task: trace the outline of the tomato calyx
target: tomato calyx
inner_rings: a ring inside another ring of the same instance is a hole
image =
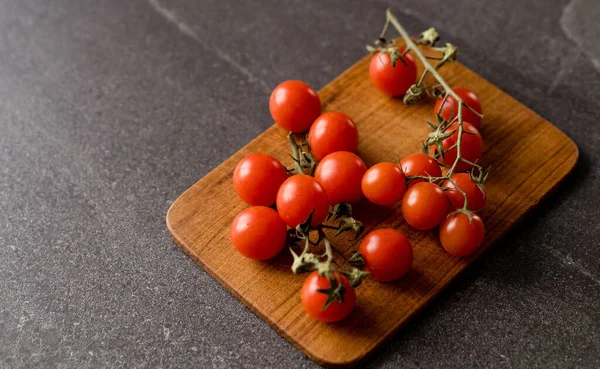
[[[354,241],[356,240],[364,230],[364,225],[359,221],[352,217],[352,205],[348,203],[339,203],[341,204],[336,204],[330,212],[327,219],[330,220],[335,221],[342,218],[337,227],[334,227],[326,225],[321,225],[325,228],[331,229],[335,229],[336,233],[334,234],[334,238],[346,231],[353,231],[355,235]]]
[[[334,235],[334,238],[346,231],[352,231],[356,234],[354,240],[358,239],[359,235],[364,231],[364,225],[359,221],[351,217],[345,217],[341,221],[337,231]]]
[[[330,212],[327,219],[329,220],[333,220],[334,221],[341,217],[346,216],[351,217],[352,215],[352,205],[348,203],[338,203],[340,204],[336,204]]]
[[[349,280],[349,284],[353,287],[357,287],[361,284],[364,279],[370,275],[370,273],[359,269],[357,268],[352,268],[349,270],[344,270],[340,272],[345,275],[348,279]]]
[[[440,34],[436,31],[434,27],[431,27],[424,31],[420,34],[420,38],[416,43],[417,45],[434,46],[436,42],[440,40]]]
[[[379,37],[374,43],[375,46],[370,45],[366,45],[367,51],[372,52],[377,52],[378,50],[380,56],[383,54],[388,54],[390,59],[390,63],[393,68],[397,67],[396,66],[396,61],[400,60],[402,64],[407,65],[404,56],[407,52],[396,46],[396,41],[393,39],[389,40],[383,37]]]
[[[477,184],[478,187],[483,193],[484,189],[484,183],[486,180],[489,174],[490,169],[489,167],[485,169],[481,170],[478,168],[474,167],[472,171],[471,170],[469,174],[472,181]]]
[[[362,268],[365,264],[365,261],[360,251],[354,251],[353,255],[347,260],[347,263],[358,268]]]
[[[421,148],[424,154],[429,154],[429,147],[434,146],[436,150],[433,157],[437,162],[440,157],[443,161],[439,164],[443,166],[448,167],[444,162],[444,156],[445,152],[456,148],[457,144],[453,145],[446,149],[443,146],[443,141],[455,134],[458,129],[447,131],[451,123],[445,120],[439,114],[435,114],[438,121],[437,125],[428,121],[427,122],[432,131],[429,133],[425,142],[421,142]]]
[[[287,136],[288,140],[290,144],[292,153],[290,156],[294,162],[294,170],[288,170],[288,174],[289,173],[297,172],[294,174],[304,174],[307,168],[309,176],[313,176],[317,164],[312,155],[310,149],[310,145],[308,140],[308,136],[306,136],[305,143],[301,144],[298,143],[295,138],[293,132],[289,132]],[[306,150],[303,148],[306,147]]]
[[[330,283],[330,287],[326,289],[318,289],[317,292],[327,295],[327,299],[324,304],[321,308],[321,310],[325,310],[330,304],[334,302],[338,302],[343,303],[344,299],[343,297],[346,290],[342,283],[336,278],[329,278]]]

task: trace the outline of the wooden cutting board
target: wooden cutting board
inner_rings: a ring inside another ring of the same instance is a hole
[[[229,237],[230,225],[236,215],[247,206],[237,197],[232,184],[232,172],[238,161],[247,154],[258,152],[269,153],[290,167],[289,149],[285,131],[275,126],[271,127],[183,193],[171,206],[166,217],[168,231],[182,250],[267,323],[317,363],[331,367],[346,367],[355,365],[400,328],[531,209],[571,171],[577,161],[578,149],[568,137],[553,125],[460,63],[452,63],[441,70],[451,86],[466,86],[480,97],[485,116],[481,128],[485,149],[482,161],[484,167],[493,167],[486,185],[489,204],[482,214],[486,227],[486,237],[483,245],[477,253],[466,259],[451,257],[440,246],[436,230],[425,232],[412,230],[403,219],[400,208],[383,208],[364,202],[355,207],[355,217],[365,224],[365,235],[374,228],[391,227],[398,229],[410,239],[415,251],[414,269],[398,282],[382,284],[369,278],[357,290],[358,298],[356,308],[348,318],[338,324],[325,324],[312,319],[305,314],[300,301],[300,288],[307,275],[295,275],[290,272],[291,258],[287,249],[270,262],[258,262],[246,259],[234,250]],[[433,121],[433,101],[405,107],[400,99],[387,97],[375,89],[369,80],[368,65],[371,56],[367,56],[319,91],[324,111],[342,111],[357,123],[360,135],[359,154],[368,166],[383,161],[393,161],[420,150],[420,140],[426,137],[429,129],[424,120]],[[335,239],[336,248],[348,256],[357,242],[342,237]],[[264,109],[268,109],[268,101],[264,101]]]

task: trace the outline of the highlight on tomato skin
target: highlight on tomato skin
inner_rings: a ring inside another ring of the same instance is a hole
[[[308,140],[311,153],[314,159],[319,160],[334,152],[341,151],[356,152],[359,141],[359,134],[356,125],[352,119],[345,114],[336,111],[326,112],[321,115],[315,120],[310,129],[308,136]]]
[[[450,205],[443,190],[439,186],[429,182],[421,182],[409,187],[405,194],[402,204],[402,214],[409,225],[419,230],[428,230],[438,226],[450,211]]]
[[[406,190],[406,180],[403,171],[398,165],[387,162],[381,162],[369,168],[363,176],[361,183],[362,192],[369,201],[380,206],[391,206],[402,200]]]
[[[315,172],[315,178],[326,190],[329,200],[329,205],[334,205],[342,203],[355,203],[359,201],[363,198],[361,183],[363,176],[367,170],[366,166],[359,156],[351,152],[339,151],[327,155],[318,165]]]
[[[239,253],[248,258],[255,260],[267,260],[277,255],[285,246],[287,234],[287,227],[276,211],[270,208],[262,206],[256,206],[244,210],[237,215],[232,224],[230,235],[233,245]]]
[[[328,278],[319,275],[316,270],[308,276],[303,285],[301,291],[301,302],[307,314],[313,318],[323,322],[330,323],[338,322],[347,317],[352,311],[356,302],[356,294],[354,288],[350,286],[348,279],[340,273],[339,277],[344,288],[343,298],[343,302],[336,301],[332,302],[324,309],[323,308],[327,300],[327,295],[319,290],[325,290],[331,287],[331,283]]]
[[[288,177],[285,167],[276,159],[267,154],[259,153],[254,153],[243,158],[235,167],[233,177],[233,182],[235,190],[238,195],[243,201],[252,206],[269,206],[275,203],[278,190],[281,185]]]
[[[278,125],[287,130],[296,133],[308,131],[314,121],[321,113],[321,101],[316,91],[306,83],[296,80],[289,80],[283,82],[274,89],[270,96],[269,107],[272,118]]]
[[[325,219],[329,212],[329,201],[327,193],[324,187],[314,178],[308,175],[301,174],[289,177],[280,187],[277,195],[276,204],[279,214],[283,220],[289,227],[294,228],[298,225],[304,223],[312,212],[311,225],[315,227],[321,224]]]
[[[450,254],[457,257],[465,257],[477,251],[483,242],[485,234],[485,227],[481,218],[476,214],[472,214],[472,220],[470,221],[465,213],[458,213],[451,215],[443,221],[440,226],[439,235],[440,241],[444,249]]]
[[[365,270],[371,273],[374,278],[381,282],[388,282],[396,280],[402,277],[408,273],[412,267],[413,261],[413,248],[409,241],[401,232],[388,228],[382,228],[371,232],[362,240],[359,250],[365,262]]]
[[[390,96],[403,96],[410,87],[416,82],[417,76],[417,69],[412,55],[408,54],[404,55],[404,60],[406,64],[399,60],[396,61],[395,66],[392,66],[389,53],[378,52],[373,55],[369,65],[369,70],[370,78],[375,87],[382,92]],[[402,49],[398,51],[402,54]]]
[[[440,115],[447,121],[451,121],[454,117],[458,115],[458,102],[453,97],[449,95],[444,103],[442,108],[443,97],[437,99],[434,109],[434,113],[440,112]],[[468,89],[463,87],[456,87],[452,89],[468,106],[472,108],[480,114],[482,114],[482,109],[481,104],[477,95]],[[480,129],[482,118],[469,109],[465,107],[462,112],[462,118],[464,122],[468,122],[473,125],[476,129]]]

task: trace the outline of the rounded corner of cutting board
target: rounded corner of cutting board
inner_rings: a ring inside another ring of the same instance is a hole
[[[579,149],[577,145],[565,132],[555,125],[549,121],[544,118],[545,122],[553,127],[563,138],[566,142],[564,146],[570,148],[567,152],[568,157],[569,161],[566,168],[562,174],[556,182],[554,187],[558,186],[558,184],[563,182],[573,171],[579,159]]]
[[[318,364],[323,367],[333,369],[344,369],[357,367],[361,363],[368,357],[369,352],[359,352],[351,356],[347,356],[343,358],[336,357],[336,358],[330,356],[326,354],[313,352],[306,349],[301,349],[305,355]]]
[[[182,205],[182,200],[188,192],[192,190],[194,186],[192,186],[185,191],[173,201],[166,213],[165,218],[165,222],[167,230],[172,239],[184,252],[188,253],[186,249],[185,243],[181,240],[179,235],[176,230],[177,228],[177,217],[175,214],[179,212]]]
[[[568,141],[569,145],[573,151],[571,155],[572,159],[572,164],[571,162],[569,170],[567,174],[567,175],[572,172],[576,165],[579,159],[579,155],[580,155],[579,149],[576,143],[565,133],[561,130],[559,129],[560,132],[564,135]]]
[[[182,194],[169,206],[169,208],[166,213],[165,217],[165,221],[167,229],[167,230],[175,242],[179,244],[179,243],[177,239],[173,224],[173,214],[176,209],[178,206],[178,202],[183,195],[187,190]]]

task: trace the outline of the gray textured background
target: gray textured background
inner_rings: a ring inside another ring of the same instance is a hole
[[[415,33],[431,25],[460,47],[461,61],[560,127],[579,145],[581,157],[573,175],[544,203],[404,330],[366,363],[371,368],[534,367],[553,368],[600,367],[600,260],[599,241],[600,46],[600,5],[597,0],[326,1],[150,0],[0,0],[0,367],[8,367],[274,367],[316,367],[187,258],[170,240],[164,225],[164,213],[179,194],[271,124],[267,106],[268,93],[279,81],[298,77],[319,88],[364,55],[363,45],[374,38],[382,23],[386,6],[392,6],[405,26]]]

